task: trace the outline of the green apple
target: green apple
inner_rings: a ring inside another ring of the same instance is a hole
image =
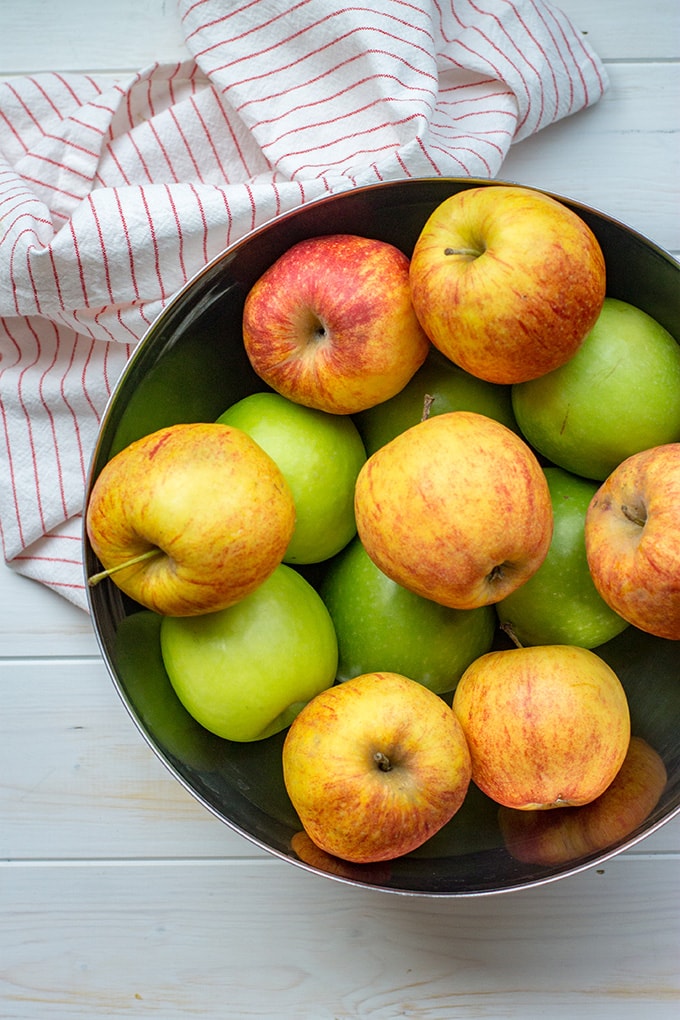
[[[377,671],[397,672],[414,679],[439,694],[451,691],[470,662],[491,648],[497,622],[491,605],[471,610],[453,610],[409,591],[387,577],[370,559],[359,539],[355,538],[330,565],[318,589],[332,617],[338,640],[338,679],[344,681],[360,674]]]
[[[367,456],[359,433],[352,419],[345,415],[337,415],[304,406],[273,392],[261,392],[247,396],[230,407],[218,418],[218,422],[236,427],[250,435],[276,463],[292,491],[296,514],[295,527],[283,561],[292,564],[316,563],[330,558],[348,543],[356,532],[353,503],[355,479]]]
[[[598,319],[576,354],[563,366],[541,377],[512,386],[512,401],[517,423],[528,442],[549,461],[578,475],[602,481],[628,456],[651,447],[680,440],[680,348],[671,334],[644,311],[624,301],[607,297]]]
[[[518,431],[512,408],[510,386],[487,382],[468,373],[456,365],[433,347],[424,364],[400,392],[388,400],[358,414],[354,418],[369,455],[398,435],[421,420],[425,411],[430,416],[458,410],[475,411],[499,421],[514,431]]]
[[[141,723],[161,751],[195,770],[211,771],[215,769],[223,742],[200,726],[180,702],[171,685],[162,659],[160,635],[163,617],[149,610],[143,610],[122,618],[116,629],[114,660],[119,681],[127,700],[132,704]]]
[[[501,625],[509,629],[521,645],[573,644],[592,649],[612,639],[629,625],[606,604],[597,591],[590,573],[586,556],[584,529],[586,514],[589,504],[598,487],[597,483],[551,466],[544,469],[552,500],[554,529],[548,554],[536,573],[495,607]]]
[[[188,712],[208,730],[228,740],[244,742],[264,739],[286,728],[309,700],[335,681],[337,662],[337,640],[330,615],[316,590],[291,567],[281,564],[257,590],[227,610],[190,618],[164,617],[161,626],[161,651],[166,670],[175,692]]]

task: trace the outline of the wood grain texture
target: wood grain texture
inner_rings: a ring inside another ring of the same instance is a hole
[[[1,985],[6,1020],[148,1016],[177,1020],[190,1017],[336,1020],[365,1017],[375,1020],[455,1020],[459,1017],[531,1020],[535,1017],[639,1020],[644,1015],[659,1020],[677,1015],[678,984],[675,956],[680,935],[678,868],[661,861],[649,877],[644,861],[616,861],[583,877],[516,894],[450,903],[371,893],[334,884],[274,862],[190,862],[185,863],[0,867],[0,936],[5,944]]]
[[[218,1020],[455,1020],[459,1018],[639,1020],[677,1017],[680,1000],[680,815],[626,853],[597,868],[532,891],[449,902],[359,890],[308,874],[272,858],[215,818],[183,789],[148,747],[124,708],[102,661],[88,616],[52,593],[0,566],[0,1014],[4,1020],[93,1020],[126,1016]],[[565,0],[560,4],[605,61],[612,85],[600,104],[513,147],[502,169],[505,178],[540,186],[599,208],[680,254],[677,180],[680,167],[680,108],[679,7],[667,0]],[[115,75],[186,55],[173,0],[71,0],[67,5],[25,0],[0,9],[0,74],[81,69]]]

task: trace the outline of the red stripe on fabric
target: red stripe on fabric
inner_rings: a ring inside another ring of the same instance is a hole
[[[441,172],[439,168],[432,158],[428,150],[424,146],[421,138],[419,136],[417,139],[417,143],[422,153],[430,164],[435,172],[436,175],[441,176]],[[461,161],[455,160],[459,163]],[[463,165],[461,162],[461,166]]]
[[[147,122],[148,128],[153,136],[159,150],[167,165],[174,183],[179,183],[179,179],[175,170],[174,166],[167,149],[162,140],[152,119]]]
[[[137,156],[149,183],[153,183],[153,177],[135,139],[133,131],[131,131],[128,137],[129,141]]]
[[[56,476],[63,516],[67,516],[67,505],[65,493],[60,451],[54,417],[49,402],[45,399],[44,388],[46,379],[58,361],[59,351],[59,331],[53,326],[55,338],[54,353],[51,363],[42,371],[38,384],[38,394],[46,417],[49,423],[54,451],[56,472]],[[78,427],[76,419],[70,407],[76,429],[78,434]],[[67,406],[69,406],[62,388],[61,392]]]
[[[10,441],[8,421],[4,401],[0,400],[0,415],[2,416],[3,430],[5,438],[5,445],[10,486],[9,490],[12,495],[12,502],[20,545],[25,546],[25,540],[17,496],[17,480],[12,452],[12,445]],[[12,338],[6,326],[4,318],[0,321],[7,335],[14,344],[20,359],[20,350],[17,343]],[[3,548],[5,548],[4,541],[4,531],[0,525],[3,541]],[[0,369],[0,376],[4,373],[4,369]]]
[[[105,150],[107,154],[118,170],[125,185],[130,185],[131,182],[110,143]]]
[[[28,119],[35,129],[39,132],[41,136],[45,136],[45,131],[39,121],[34,115],[32,111],[27,104],[22,95],[18,91],[11,81],[5,83],[8,89],[15,98],[26,115]]]
[[[34,76],[28,76],[26,80],[31,83],[36,90],[43,98],[51,108],[56,116],[61,120],[63,120],[64,116],[63,112],[61,111],[51,95],[43,88],[41,83]]]
[[[82,563],[82,559],[75,559],[64,557],[41,555],[38,554],[26,555],[21,555],[14,556],[11,563],[31,562],[42,563],[55,563],[77,565]],[[53,584],[63,584],[63,582],[54,581]]]
[[[250,4],[245,4],[234,10],[217,18],[202,23],[185,37],[187,42],[195,36],[206,30],[223,23],[247,10],[251,7],[257,6],[260,0],[251,0]],[[267,20],[260,22],[240,35],[232,39],[242,39],[247,35],[266,28],[302,7],[307,6],[310,0],[301,0],[296,4],[289,7]]]
[[[189,187],[194,196],[201,220],[203,232],[203,242],[202,246],[203,262],[207,263],[209,259],[208,248],[208,242],[209,226],[204,206],[197,188],[190,182]],[[183,241],[181,225],[177,224],[180,235]],[[184,272],[184,278],[186,279],[186,272]]]
[[[200,183],[204,183],[204,181],[200,167],[190,143],[174,110],[170,108],[169,113],[172,120],[193,168],[196,176]]]
[[[10,276],[15,311],[17,315],[21,315],[18,293],[17,281],[20,277],[15,268],[15,257],[20,246],[20,242],[24,235],[29,234],[37,241],[39,240],[34,229],[30,227],[26,227],[17,234],[11,249],[9,261]],[[39,247],[39,244],[28,244],[21,249],[26,256],[28,262],[28,255],[31,250]]]
[[[45,521],[40,488],[38,465],[36,449],[33,437],[33,429],[32,418],[23,396],[23,386],[26,375],[30,375],[31,369],[40,363],[41,347],[39,338],[29,319],[24,319],[25,325],[35,340],[36,352],[34,359],[29,364],[25,364],[19,374],[17,388],[18,401],[23,417],[28,440],[28,445],[37,507],[41,530],[45,531]],[[6,326],[6,330],[17,347],[21,350],[21,346]]]
[[[136,277],[132,242],[125,215],[119,189],[113,189],[113,194],[117,209],[124,238],[125,238],[128,255],[128,262],[135,299],[139,300],[141,295]]]
[[[147,193],[144,188],[140,188],[139,193],[146,216],[149,230],[149,234],[153,250],[154,267],[159,287],[161,297],[165,296],[160,264],[160,255],[155,222],[149,206]]]
[[[88,296],[85,278],[84,265],[80,255],[78,238],[74,226],[73,221],[69,219],[68,224],[73,244],[78,277],[80,281],[84,304],[88,304]]]
[[[587,83],[562,24],[558,21],[555,14],[551,12],[560,32],[564,44],[572,61],[582,87],[586,106],[591,102]],[[597,79],[600,85],[600,94],[603,90],[602,80],[595,64],[588,58],[596,73]],[[570,79],[573,89],[573,79],[570,75]]]
[[[97,423],[101,417],[98,409],[90,394],[87,384],[87,372],[98,342],[93,339],[90,343],[87,353],[84,359],[80,376],[80,380],[82,391]],[[83,472],[83,479],[85,473],[83,451],[80,445],[81,465]],[[105,377],[105,385],[109,392],[108,382]]]
[[[181,222],[173,196],[171,188],[166,184],[165,189],[169,204],[172,211],[176,227],[178,239],[178,259],[183,279],[187,278],[186,268],[184,260],[184,239]]]
[[[115,304],[115,299],[113,290],[109,260],[101,222],[94,202],[91,195],[88,195],[87,201],[95,226],[95,230],[99,244],[107,289],[110,302]]]
[[[51,220],[41,216],[37,215],[33,212],[24,212],[17,214],[13,220],[7,222],[7,227],[4,233],[0,239],[0,245],[2,245],[17,225],[22,219],[29,218],[32,223],[41,224],[48,227],[52,226]],[[33,197],[27,197],[18,202],[15,206],[7,210],[3,210],[1,216],[2,220],[7,220],[7,217],[20,208],[26,205],[34,207],[39,202]],[[39,236],[35,230],[30,231],[35,234],[37,240],[39,241]]]
[[[226,184],[230,183],[229,178],[211,134],[194,96],[192,96],[190,102],[197,120],[203,131],[214,158],[219,168],[221,176]]]
[[[245,172],[246,177],[254,176],[248,164],[239,141],[234,131],[233,126],[223,106],[218,103],[218,108],[223,120],[224,124],[240,160]]]
[[[4,129],[13,137],[23,150],[24,153],[28,152],[28,146],[24,141],[22,137],[4,113],[4,112],[0,110],[0,123],[4,124]]]
[[[339,71],[346,68],[357,60],[363,61],[366,53],[362,52],[339,62],[318,75],[283,90],[277,90],[266,95],[247,100],[236,106],[237,112],[242,113],[247,107],[261,103],[266,103],[284,96],[288,97],[298,90],[306,91],[310,86],[334,76]],[[436,76],[415,67],[400,57],[377,50],[371,50],[372,55],[388,55],[394,60],[416,72],[421,78],[432,82],[433,88],[419,87],[409,83],[408,88],[418,90],[430,95],[436,92],[437,82]],[[357,86],[373,80],[372,76],[352,83],[330,95],[324,94],[321,98],[298,105],[292,108],[295,113],[315,105],[322,105],[351,91]],[[292,109],[288,108],[275,118],[264,118],[256,123],[267,124],[290,114]],[[389,80],[393,78],[402,87],[401,79],[393,75],[381,74],[382,78]],[[252,81],[257,79],[251,78],[246,81]]]
[[[307,53],[296,59],[285,64],[256,75],[251,75],[236,82],[231,83],[230,87],[243,87],[260,80],[270,78],[284,71],[289,71],[293,68],[299,68],[306,60],[317,57],[322,53],[331,48],[341,44],[346,40],[358,34],[363,29],[353,29],[340,36],[335,38],[317,49]],[[392,52],[375,47],[362,47],[362,55],[369,53],[386,56],[403,64],[419,74],[423,74],[418,67],[412,64],[403,57]],[[239,64],[252,59],[250,55],[242,57],[211,69],[211,73],[216,75]],[[260,56],[278,48],[304,33],[301,31],[285,40],[280,40],[260,52]],[[377,34],[400,43],[404,42],[400,38],[384,31],[370,28],[371,34]],[[423,47],[411,42],[409,49],[420,52],[429,62],[431,58],[430,53]],[[317,80],[324,78],[333,72],[336,68],[328,68]],[[284,90],[279,94],[284,95],[288,94],[288,90]],[[340,66],[346,62],[342,61]]]
[[[289,151],[284,157],[280,157],[273,165],[278,166],[283,160],[323,151],[345,142],[365,136],[369,137],[384,129],[393,129],[397,126],[420,121],[426,124],[426,120],[422,112],[393,121],[386,121],[379,125],[374,126],[334,138],[329,141],[302,149]],[[392,142],[362,150],[357,149],[352,153],[344,153],[342,162],[346,164],[364,152],[373,154],[396,149],[398,146],[396,142]],[[313,169],[325,164],[312,164],[308,163],[297,166],[293,173],[298,174],[304,169]],[[331,119],[328,123],[333,124],[336,120]]]
[[[60,83],[65,90],[71,95],[75,102],[79,103],[83,102],[80,97],[64,75],[58,72],[53,72],[54,76]],[[92,77],[86,75],[82,77],[92,88],[96,93],[101,94],[102,90]]]
[[[56,195],[60,195],[72,202],[79,202],[83,196],[73,192],[67,191],[43,179],[30,176],[24,173],[22,176],[22,180],[27,183],[35,186],[40,189],[44,189]],[[53,212],[54,215],[61,215],[56,213]]]
[[[39,163],[44,163],[49,166],[57,169],[58,171],[70,174],[88,183],[91,181],[91,175],[81,172],[68,164],[43,155],[32,153],[30,158]],[[85,154],[89,157],[94,159],[97,158],[98,154],[80,147],[73,146],[73,148]]]
[[[534,130],[538,130],[542,126],[545,109],[545,91],[541,74],[522,48],[518,44],[516,40],[508,31],[500,18],[494,13],[487,11],[482,11],[472,2],[473,9],[490,16],[495,22],[500,30],[535,75],[539,87],[540,107]],[[548,60],[545,50],[528,28],[515,4],[510,0],[504,1],[511,10],[524,31],[538,49],[544,58],[552,74],[556,97],[556,110],[559,104],[559,94],[556,79]],[[518,129],[521,129],[529,118],[531,101],[531,91],[528,87],[524,74],[522,79],[528,94],[529,100],[526,113],[518,125]]]

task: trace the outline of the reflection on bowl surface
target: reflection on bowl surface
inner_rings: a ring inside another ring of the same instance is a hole
[[[680,810],[680,643],[654,638],[631,627],[596,650],[621,677],[630,705],[632,732],[660,756],[668,778],[651,812],[628,833],[617,830],[613,841],[556,863],[523,862],[507,850],[495,804],[473,787],[456,816],[417,851],[382,866],[352,868],[309,847],[284,788],[280,753],[285,733],[246,745],[219,739],[198,725],[181,706],[165,672],[159,646],[158,618],[125,597],[110,579],[90,589],[90,610],[101,651],[120,696],[146,740],[178,780],[210,811],[257,845],[299,867],[346,883],[412,894],[446,896],[478,895],[528,887],[589,867],[631,845]],[[106,462],[131,441],[164,426],[183,421],[213,421],[240,398],[266,388],[252,370],[243,350],[240,326],[244,299],[251,285],[277,257],[300,239],[338,231],[386,239],[409,255],[428,214],[449,195],[464,188],[493,183],[474,180],[425,179],[382,184],[326,198],[262,226],[207,265],[165,309],[139,345],[116,388],[103,421],[92,465],[90,487]],[[564,199],[595,231],[607,263],[607,293],[644,309],[678,338],[680,334],[680,266],[657,245],[605,215]],[[85,569],[92,574],[99,565],[85,539]],[[499,631],[497,645],[504,648],[507,638]]]

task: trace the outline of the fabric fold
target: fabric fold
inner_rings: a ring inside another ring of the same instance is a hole
[[[9,79],[0,84],[0,453],[5,481],[0,489],[0,522],[5,560],[15,569],[55,589],[84,610],[87,606],[80,545],[85,478],[103,410],[131,352],[167,302],[204,264],[258,225],[324,195],[383,180],[437,176],[496,178],[511,144],[598,101],[608,84],[601,61],[558,7],[538,0],[449,0],[445,3],[384,0],[340,10],[326,0],[302,0],[282,13],[264,0],[179,0],[178,9],[186,39],[187,59],[175,64],[156,64],[115,80],[111,76],[49,73]]]

